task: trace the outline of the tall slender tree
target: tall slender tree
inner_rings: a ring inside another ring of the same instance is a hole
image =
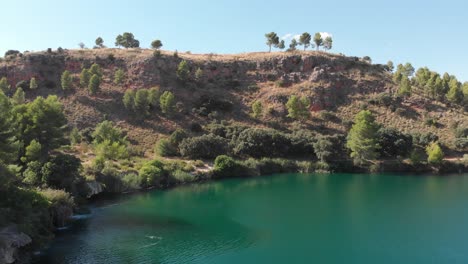
[[[266,43],[269,47],[269,52],[271,52],[271,50],[272,46],[276,47],[280,44],[278,35],[274,32],[270,32],[270,33],[265,34],[266,39],[267,39]]]
[[[356,115],[355,119],[354,124],[348,134],[347,139],[346,147],[351,150],[351,156],[356,164],[361,165],[368,163],[368,162],[377,158],[378,154],[377,150],[379,149],[378,138],[377,131],[378,133],[378,126],[374,119],[372,113],[368,110],[363,110]]]
[[[313,41],[314,41],[317,51],[319,50],[320,46],[323,46],[323,39],[321,35],[322,34],[318,32],[316,33],[315,33]]]
[[[311,35],[309,33],[305,32],[300,36],[299,41],[299,45],[300,45],[304,47],[304,51],[310,46],[311,42]]]
[[[332,49],[333,45],[333,41],[331,37],[329,35],[328,38],[327,36],[323,42],[323,45],[324,49],[328,50]]]

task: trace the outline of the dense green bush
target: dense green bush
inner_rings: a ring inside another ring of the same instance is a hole
[[[187,138],[182,141],[179,146],[180,151],[181,155],[185,157],[189,157],[194,159],[203,158],[214,158],[220,155],[228,153],[228,147],[227,149],[228,141],[221,137],[212,134],[208,134],[203,136]]]
[[[157,160],[153,160],[148,162],[143,165],[139,171],[139,176],[141,184],[141,186],[146,187],[154,186],[158,187],[162,187],[164,183],[166,176],[167,176],[165,171],[164,170],[164,164],[161,162]]]
[[[74,156],[65,154],[58,154],[50,159],[49,161],[44,164],[41,170],[42,177],[42,181],[47,184],[47,185],[56,189],[63,189],[69,192],[76,192],[75,188],[77,183],[83,179],[80,174],[81,168],[81,161]]]
[[[160,97],[160,102],[159,102],[162,113],[166,114],[167,116],[171,116],[175,111],[175,99],[174,94],[168,91],[165,91]]]
[[[440,165],[442,163],[444,156],[444,154],[441,148],[438,143],[434,142],[433,142],[426,148],[426,152],[428,156],[428,163],[436,165]]]
[[[155,150],[155,152],[164,157],[176,156],[178,153],[178,152],[177,148],[173,145],[169,139],[165,138],[161,139],[160,139],[156,145]]]
[[[378,132],[378,143],[380,146],[380,153],[381,157],[392,158],[396,158],[398,155],[403,157],[408,155],[413,148],[413,138],[409,135],[403,133],[395,129],[391,128],[381,128]]]
[[[236,177],[243,176],[242,174],[245,173],[246,168],[232,158],[226,155],[221,155],[217,157],[216,158],[214,162],[214,176],[218,178],[232,177]]]
[[[289,151],[289,155],[297,157],[307,157],[311,159],[315,157],[314,153],[314,149],[313,145],[316,140],[315,134],[311,130],[300,129],[294,131],[290,134],[285,135],[290,142]]]
[[[234,152],[236,155],[256,157],[279,157],[287,155],[289,153],[291,146],[291,142],[284,134],[272,129],[249,128],[240,133],[239,137],[235,141]]]

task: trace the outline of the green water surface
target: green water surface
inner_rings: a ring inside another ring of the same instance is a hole
[[[252,263],[405,263],[468,263],[468,175],[442,176],[353,175],[349,174],[314,175],[289,174],[248,179],[238,179],[187,186],[165,191],[155,191],[128,197],[93,208],[90,216],[78,220],[67,230],[60,231],[54,243],[39,259],[37,263]]]

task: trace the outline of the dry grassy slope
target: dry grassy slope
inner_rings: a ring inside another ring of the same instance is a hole
[[[367,100],[382,92],[394,93],[396,87],[392,83],[390,74],[379,65],[370,65],[355,58],[319,52],[277,53],[251,53],[231,55],[199,54],[179,54],[175,58],[171,52],[164,52],[158,57],[153,57],[153,51],[137,49],[105,49],[101,50],[72,50],[61,53],[30,53],[18,58],[6,60],[0,63],[0,76],[6,76],[13,86],[20,81],[35,77],[41,82],[37,91],[27,91],[28,99],[51,94],[57,94],[64,104],[66,113],[71,124],[80,128],[91,127],[106,118],[115,121],[118,126],[126,130],[131,140],[145,150],[150,150],[161,135],[166,135],[178,127],[188,128],[194,122],[204,125],[215,119],[224,119],[236,122],[258,126],[274,126],[286,129],[299,126],[316,130],[322,133],[344,133],[346,129],[344,124],[352,119]],[[432,132],[438,134],[444,144],[452,146],[453,133],[449,126],[455,121],[467,122],[467,114],[458,108],[453,108],[416,96],[410,100],[403,102],[401,106],[408,114],[404,115],[393,112],[383,106],[369,105],[368,108],[375,112],[378,121],[387,126],[410,132]],[[150,88],[157,85],[162,90],[173,91],[179,103],[179,113],[170,120],[157,113],[152,113],[150,117],[144,121],[139,121],[129,115],[123,106],[121,99],[126,89]],[[311,99],[312,119],[299,124],[285,119],[286,112],[284,105],[291,94],[307,96]],[[88,66],[95,62],[101,65],[104,71],[104,79],[101,86],[102,90],[97,96],[90,96],[85,89],[79,87],[79,76],[82,66]],[[204,99],[226,100],[233,103],[232,111],[218,111],[217,115],[204,117],[192,112],[192,108],[197,108]],[[177,80],[175,72],[181,59],[188,60],[192,74],[199,68],[204,71],[202,81],[182,83]],[[60,90],[60,75],[65,70],[71,71],[75,77],[75,89],[65,92]],[[261,100],[265,109],[265,117],[260,121],[249,118],[250,105],[255,100]],[[114,85],[112,81],[114,73],[117,68],[123,68],[127,75],[123,85]],[[437,118],[440,124],[440,128],[429,127],[423,123],[425,114]],[[327,110],[335,113],[336,117],[330,121],[322,120],[320,110]]]

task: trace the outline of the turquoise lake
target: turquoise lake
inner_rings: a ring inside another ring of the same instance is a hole
[[[38,258],[37,263],[229,263],[380,263],[425,263],[468,263],[468,175],[440,176],[417,176],[341,174],[319,175],[285,174],[246,179],[237,179],[179,187],[171,190],[150,192],[123,197],[117,200],[104,202],[93,206],[90,215],[79,217],[70,228],[60,231],[51,247]]]

